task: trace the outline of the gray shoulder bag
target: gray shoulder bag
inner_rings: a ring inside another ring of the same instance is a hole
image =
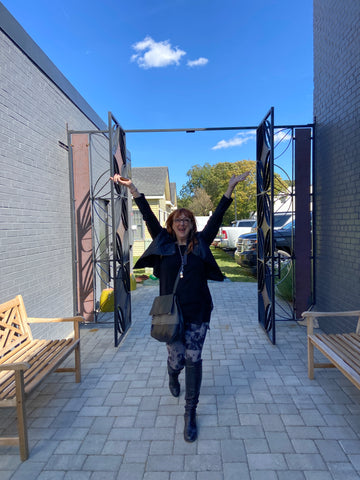
[[[149,314],[152,316],[151,331],[150,333],[152,337],[161,342],[171,343],[177,340],[183,339],[183,319],[180,307],[177,300],[176,291],[183,266],[182,265],[179,270],[174,286],[172,294],[156,296]]]

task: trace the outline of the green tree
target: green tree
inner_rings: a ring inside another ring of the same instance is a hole
[[[234,174],[238,175],[247,171],[251,172],[245,181],[238,184],[232,196],[234,200],[227,211],[224,216],[224,225],[229,225],[233,219],[249,218],[256,210],[256,162],[251,160],[244,160],[235,162],[224,162],[213,165],[206,163],[202,166],[198,165],[193,166],[187,173],[189,179],[180,192],[180,197],[177,204],[191,209],[192,202],[197,189],[204,189],[209,196],[214,206],[217,205],[227,188],[230,177]],[[278,173],[274,173],[274,195],[288,194],[288,189],[291,183],[283,179]]]
[[[256,185],[255,178],[256,162],[248,160],[244,160],[236,162],[223,162],[212,166],[207,163],[203,166],[197,165],[193,166],[187,173],[189,179],[180,192],[179,206],[186,202],[188,207],[191,203],[191,199],[195,194],[197,188],[204,189],[215,206],[217,205],[227,188],[230,177],[234,174],[238,175],[247,171],[252,172],[247,179],[236,187],[236,202],[233,202],[224,217],[224,224],[228,224],[237,217],[238,219],[247,217],[256,210]],[[235,198],[235,193],[232,197]]]

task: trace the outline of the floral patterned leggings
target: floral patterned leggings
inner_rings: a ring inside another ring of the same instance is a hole
[[[168,363],[173,370],[181,370],[185,364],[185,360],[190,360],[194,363],[198,362],[201,358],[202,351],[207,331],[209,328],[209,322],[205,322],[201,324],[196,324],[191,323],[185,326],[184,341],[177,341],[167,345],[168,355]]]

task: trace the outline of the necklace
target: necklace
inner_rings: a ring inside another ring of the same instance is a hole
[[[184,256],[181,251],[181,249],[179,243],[178,245],[178,248],[181,259],[181,264],[180,273],[179,275],[181,280],[183,278],[184,274],[184,266],[186,265],[187,261],[187,254],[185,250]]]

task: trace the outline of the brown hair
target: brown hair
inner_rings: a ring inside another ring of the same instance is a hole
[[[189,210],[185,208],[181,208],[172,212],[169,216],[166,221],[166,229],[169,234],[176,240],[176,235],[173,229],[173,221],[181,215],[183,215],[190,219],[191,223],[192,223],[192,227],[189,233],[188,242],[188,247],[187,252],[189,253],[193,251],[194,246],[197,242],[195,235],[197,231],[196,221],[193,213]]]

